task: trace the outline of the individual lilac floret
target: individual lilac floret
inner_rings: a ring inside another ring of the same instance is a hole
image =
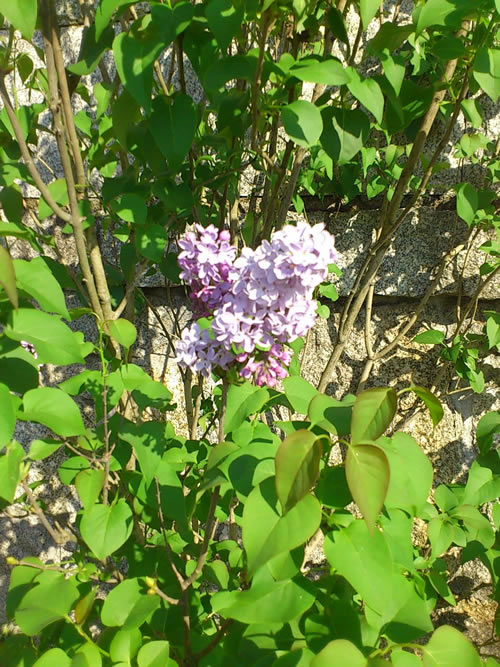
[[[206,227],[195,225],[196,232],[188,232],[177,242],[181,250],[178,257],[178,262],[181,269],[180,278],[192,287],[190,296],[193,301],[197,317],[206,316],[220,303],[224,295],[231,287],[230,271],[236,256],[236,248],[230,244],[230,236],[227,230],[218,230],[213,224]]]
[[[188,368],[195,372],[200,373],[205,377],[209,377],[213,368],[219,367],[226,370],[234,360],[234,356],[228,351],[223,348],[216,340],[211,337],[209,329],[201,329],[198,323],[194,322],[191,326],[185,329],[182,333],[181,340],[177,343],[176,350],[176,361],[181,367]]]

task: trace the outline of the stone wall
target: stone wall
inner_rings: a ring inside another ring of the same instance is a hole
[[[480,396],[469,391],[449,391],[450,376],[437,371],[438,351],[431,347],[413,343],[412,338],[421,330],[436,328],[450,335],[456,320],[457,297],[460,290],[465,299],[474,293],[477,283],[477,268],[484,256],[476,248],[486,239],[478,238],[464,268],[465,250],[458,254],[446,269],[436,292],[423,311],[420,321],[402,339],[393,352],[375,365],[367,386],[388,384],[399,389],[413,382],[444,391],[445,418],[434,431],[428,413],[414,410],[413,399],[405,394],[402,422],[428,454],[435,468],[435,484],[462,481],[475,454],[474,433],[481,414],[500,407],[497,391],[499,367],[498,355],[493,354],[485,360],[486,390]],[[399,232],[378,274],[374,294],[372,336],[375,348],[392,340],[417,307],[433,275],[446,253],[466,240],[467,229],[454,212],[453,201],[433,209],[431,197],[427,206],[421,206],[413,211]],[[379,212],[372,208],[338,212],[324,203],[307,201],[305,215],[310,222],[323,221],[335,235],[343,276],[335,280],[341,298],[331,307],[332,315],[329,321],[321,320],[309,336],[303,355],[304,376],[312,382],[317,382],[335,343],[339,314],[372,239]],[[180,432],[186,431],[181,382],[168,341],[158,323],[158,314],[167,328],[171,328],[171,317],[165,291],[160,282],[150,281],[144,284],[145,293],[155,310],[145,308],[139,319],[139,339],[134,360],[173,391],[179,409],[169,417]],[[17,556],[38,555],[46,559],[64,558],[64,550],[53,546],[44,530],[33,516],[13,509],[12,515],[0,515],[0,554]],[[366,355],[363,333],[364,315],[362,311],[328,392],[338,397],[357,390]],[[47,503],[49,512],[62,523],[73,516],[78,508],[77,499],[58,483],[55,472],[60,459],[47,462],[32,474],[45,482],[38,492]],[[58,3],[67,61],[76,62],[83,30],[81,13],[77,2],[62,0]],[[481,606],[481,597],[464,597],[464,604],[456,611],[475,640],[490,627],[491,614],[486,618],[473,610]],[[476,327],[480,328],[484,310],[500,309],[499,281],[489,286],[479,304]],[[433,180],[433,192],[437,194],[449,189],[458,178],[458,164],[449,171],[442,172]],[[500,123],[498,110],[486,102],[488,134],[496,139]],[[24,444],[43,434],[43,429],[21,424],[15,436]],[[58,159],[50,142],[45,139],[40,149],[45,160],[59,173]],[[470,567],[456,571],[457,582],[472,576],[476,582],[486,575],[478,564],[471,574]],[[10,248],[17,257],[32,257],[32,251],[21,241],[15,241]],[[473,182],[480,182],[482,177],[479,166],[466,165],[464,174]],[[0,562],[0,607],[5,595],[7,571],[2,558]],[[83,319],[78,324],[90,338],[95,336],[92,321]],[[186,321],[189,315],[187,305],[174,292],[174,299]],[[77,261],[71,240],[65,240],[69,262]],[[30,188],[24,194],[36,207],[38,193]],[[47,383],[59,380],[49,368],[44,372]],[[29,91],[18,90],[20,103],[28,103]],[[464,129],[466,123],[462,117],[457,130]],[[19,39],[19,49],[27,48],[26,43]],[[197,82],[192,78],[190,84],[195,91]],[[436,145],[439,140],[437,136],[431,138]],[[449,147],[443,153],[451,157]]]

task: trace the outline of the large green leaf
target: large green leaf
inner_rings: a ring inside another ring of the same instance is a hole
[[[298,100],[289,104],[282,109],[281,115],[284,128],[289,137],[297,144],[304,147],[309,147],[317,143],[321,135],[323,128],[322,116],[319,108],[310,102],[305,100]]]
[[[197,112],[192,98],[185,94],[180,93],[170,98],[158,97],[154,100],[150,123],[154,139],[162,153],[168,161],[171,169],[175,169],[181,164],[192,145],[197,126]]]
[[[8,298],[14,307],[18,308],[18,298],[16,286],[16,278],[13,261],[8,252],[1,244],[0,246],[0,284],[4,288]]]
[[[486,454],[491,447],[493,440],[493,436],[498,433],[500,433],[500,411],[494,411],[482,416],[479,421],[476,432],[477,446],[482,454]]]
[[[54,667],[55,664],[59,667],[71,667],[72,663],[71,659],[67,655],[62,649],[58,648],[52,648],[47,651],[34,663],[33,667]]]
[[[212,609],[223,617],[232,618],[243,623],[251,624],[256,623],[263,624],[282,623],[290,621],[298,617],[311,607],[315,598],[315,589],[307,580],[300,578],[296,580],[286,580],[277,582],[267,581],[256,583],[247,591],[219,592],[212,597]]]
[[[355,519],[347,528],[327,534],[324,545],[325,554],[328,560],[349,582],[360,595],[370,610],[373,617],[370,623],[379,627],[393,619],[398,611],[403,608],[411,594],[415,594],[409,581],[399,572],[399,568],[394,566],[393,558],[383,533],[377,530],[371,536],[364,521]]]
[[[160,408],[165,408],[172,398],[172,393],[160,382],[154,380],[140,367],[135,364],[128,364],[121,367],[119,371],[124,386],[126,390],[133,392],[133,396],[139,407],[143,409],[150,406]]]
[[[443,625],[434,632],[430,640],[426,645],[422,646],[422,659],[424,667],[448,667],[451,665],[460,665],[460,667],[479,667],[483,664],[473,645],[469,642],[463,634],[456,629],[449,626]]]
[[[378,515],[383,506],[389,485],[390,469],[386,454],[382,449],[375,445],[367,444],[356,444],[349,447],[347,454],[345,467],[348,486],[354,500],[360,509],[371,532],[373,532]]]
[[[488,49],[484,47],[478,50],[474,64],[473,75],[477,82],[488,96],[496,103],[500,94],[500,49]]]
[[[370,131],[370,122],[366,114],[360,110],[349,110],[334,108],[327,106],[321,112],[323,123],[323,131],[320,138],[321,145],[327,154],[339,165],[346,164],[358,153],[366,141]]]
[[[313,487],[318,477],[322,450],[321,438],[310,431],[302,429],[285,438],[281,444],[276,454],[275,463],[276,476],[275,478],[277,495],[280,501],[284,515],[303,498]]]
[[[113,53],[117,70],[123,85],[144,109],[148,114],[151,109],[151,95],[153,80],[153,63],[164,48],[164,42],[158,37],[148,39],[142,36],[137,36],[132,32],[122,32],[113,40]]]
[[[58,314],[67,320],[71,320],[66,306],[64,294],[58,282],[47,264],[41,256],[28,261],[19,259],[14,261],[14,266],[16,274],[18,286],[20,288],[32,296],[44,310]]]
[[[244,14],[244,3],[240,0],[211,0],[207,5],[205,9],[205,14],[209,27],[213,33],[221,50],[225,50],[228,46],[234,37],[238,37],[241,31],[241,26]]]
[[[122,546],[131,534],[133,525],[133,514],[126,500],[122,498],[112,506],[99,504],[92,505],[90,509],[84,511],[80,525],[80,531],[84,540],[96,556],[102,560]]]
[[[43,424],[62,437],[82,435],[86,432],[78,406],[71,397],[60,389],[52,387],[41,387],[29,391],[24,395],[23,402],[24,412],[19,415],[26,421],[33,421]]]
[[[83,506],[86,509],[90,508],[97,500],[105,482],[105,471],[101,469],[91,469],[87,468],[78,473],[75,479],[75,485],[79,496]]]
[[[377,0],[360,0],[360,12],[362,24],[363,28],[366,30],[369,24],[374,17],[377,12],[380,8],[380,2]]]
[[[291,550],[305,543],[318,529],[321,519],[321,506],[315,497],[309,494],[302,498],[285,516],[279,512],[274,478],[270,477],[257,486],[249,495],[243,511],[242,526],[242,539],[247,555],[249,575],[253,574],[258,568],[277,555]]]
[[[317,60],[313,58],[304,58],[299,60],[290,68],[289,73],[301,80],[311,82],[332,86],[339,86],[349,83],[351,76],[351,71],[345,68],[343,64],[336,58],[329,58],[325,60]]]
[[[14,28],[20,31],[27,40],[31,40],[36,23],[37,17],[37,0],[17,0],[13,3],[12,0],[0,0],[0,11]]]
[[[380,86],[375,80],[370,78],[364,79],[358,74],[356,68],[350,68],[351,76],[350,80],[347,84],[350,91],[363,106],[374,115],[378,123],[382,123],[384,108],[384,97]]]
[[[471,7],[469,0],[428,0],[423,6],[418,16],[417,25],[417,32],[420,32],[431,26],[444,27],[453,29],[459,27],[463,17],[470,11]]]
[[[99,39],[103,32],[109,26],[113,14],[117,9],[126,7],[135,3],[130,0],[101,0],[95,14],[95,25],[96,39]]]
[[[80,596],[74,578],[66,579],[64,574],[51,571],[49,577],[47,572],[42,573],[37,579],[38,583],[27,592],[16,609],[15,618],[17,624],[23,632],[29,636],[35,635],[48,625],[68,615],[71,609]]]
[[[228,390],[226,414],[225,419],[225,433],[229,433],[233,431],[241,425],[247,417],[258,412],[269,399],[269,393],[267,389],[263,387],[256,387],[248,382],[246,382],[241,385],[231,385]]]
[[[319,393],[316,388],[300,376],[289,376],[283,380],[283,384],[286,396],[295,411],[300,414],[307,415],[309,402]]]
[[[432,465],[423,451],[412,437],[404,433],[397,432],[390,438],[379,438],[378,443],[383,449],[389,461],[390,469],[390,482],[385,501],[386,507],[403,509],[411,515],[416,517],[424,508],[432,486],[433,472]]]
[[[307,413],[312,425],[316,425],[337,436],[342,437],[350,433],[351,427],[351,419],[354,400],[353,395],[346,395],[342,401],[338,401],[329,396],[322,394],[318,394],[310,401]]]
[[[457,194],[456,205],[458,214],[468,225],[472,224],[476,214],[476,212],[479,207],[479,196],[478,192],[474,186],[468,183],[460,183],[456,188]]]
[[[135,656],[142,643],[142,634],[138,628],[127,629],[119,630],[112,639],[109,650],[113,663],[120,663],[122,662],[128,664]]]
[[[21,445],[15,441],[13,441],[7,445],[6,452],[0,456],[0,497],[9,503],[13,502],[18,484],[21,480],[21,464],[25,456],[24,451]]]
[[[357,398],[354,404],[352,416],[352,424],[351,429],[352,441],[355,445],[363,440],[375,440],[384,433],[392,421],[397,408],[397,396],[393,389],[382,387],[380,388],[374,388],[363,391]]]
[[[26,341],[33,344],[36,350],[39,364],[47,363],[61,365],[66,365],[76,363],[85,363],[84,355],[92,351],[82,344],[82,335],[74,332],[55,315],[48,314],[31,308],[20,308],[11,313],[4,333],[11,339],[19,341]]]
[[[111,26],[105,28],[102,32],[98,32],[97,23],[99,16],[99,11],[102,7],[102,2],[96,14],[96,23],[90,26],[86,32],[85,32],[80,52],[79,61],[67,68],[70,72],[79,76],[90,74],[95,71],[104,55],[107,50],[111,47],[115,34]],[[105,90],[101,86],[100,91]]]
[[[147,594],[147,587],[140,578],[130,578],[122,582],[110,591],[105,600],[101,612],[101,620],[104,625],[109,626],[118,626],[122,629],[128,629],[137,628],[142,625],[153,612],[160,606],[161,602],[159,596]]]
[[[8,387],[4,384],[0,383],[0,404],[1,408],[0,413],[0,450],[9,443],[14,432],[16,421],[16,410]]]
[[[121,318],[120,319],[114,320],[109,323],[109,331],[114,340],[127,349],[133,345],[137,337],[137,331],[133,323],[125,319]]]
[[[344,639],[338,639],[329,642],[315,657],[311,663],[311,667],[332,667],[335,665],[343,665],[351,667],[366,667],[368,664],[367,660],[355,645]]]

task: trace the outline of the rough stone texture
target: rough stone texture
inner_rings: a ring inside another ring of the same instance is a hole
[[[465,240],[468,230],[453,212],[422,207],[412,212],[401,229],[381,268],[375,287],[376,296],[373,311],[373,337],[375,348],[392,340],[401,326],[413,312],[434,270],[446,252]],[[483,395],[477,395],[469,391],[451,394],[445,401],[445,418],[434,431],[426,411],[413,412],[414,399],[407,393],[402,400],[404,427],[418,441],[429,456],[435,468],[434,484],[461,482],[475,454],[474,435],[477,423],[483,412],[500,407],[495,391],[498,378],[498,356],[491,355],[486,361],[485,373],[488,386]],[[464,296],[474,293],[477,268],[484,260],[484,254],[476,249],[471,252],[461,278],[465,252],[461,253],[446,270],[437,293],[442,295],[431,300],[422,315],[422,324],[413,328],[390,355],[374,367],[368,386],[389,384],[399,390],[411,381],[428,386],[437,383],[439,390],[446,390],[449,377],[445,374],[438,378],[438,352],[432,347],[411,343],[415,334],[427,328],[438,328],[450,336],[455,318],[455,297],[461,280]],[[139,317],[139,337],[134,361],[173,391],[177,409],[166,415],[179,433],[187,434],[180,373],[172,359],[172,346],[157,317],[169,333],[173,331],[171,310],[167,304],[165,289],[147,289],[147,295],[156,310],[146,309]],[[460,567],[456,552],[449,553],[448,566],[453,575],[451,587],[459,599],[456,609],[445,607],[436,611],[437,622],[449,622],[462,629],[478,644],[489,636],[495,604],[486,599],[487,589],[476,586],[489,583],[489,575],[480,563],[469,563]],[[336,237],[343,277],[335,282],[342,297],[348,294],[373,235],[378,217],[378,211],[333,214],[322,211],[309,215],[310,222],[325,221]],[[45,560],[60,560],[70,552],[54,546],[44,528],[20,506],[16,506],[10,515],[0,514],[0,553],[17,557],[36,554]],[[56,471],[62,459],[62,453],[33,468],[31,480],[45,480],[36,493],[47,503],[49,515],[63,524],[73,522],[79,500],[58,482]],[[356,390],[363,368],[365,356],[362,313],[327,391],[337,397]],[[303,357],[304,376],[313,383],[317,382],[335,342],[341,302],[336,302],[330,322],[322,320],[310,335]],[[485,173],[476,165],[461,165],[450,149],[468,127],[461,115],[457,127],[441,157],[449,161],[452,169],[435,174],[432,180],[433,189],[439,193],[463,179],[481,186]],[[62,27],[62,42],[67,64],[77,61],[83,29],[78,0],[58,0],[58,13]],[[500,127],[499,109],[485,95],[479,99],[484,109],[487,135],[496,141]],[[58,176],[62,175],[57,150],[47,134],[43,134],[39,143],[40,155]],[[74,266],[76,259],[71,238],[62,236],[59,227],[47,221],[47,230],[54,230],[69,264]],[[44,435],[43,428],[22,423],[15,435],[26,447],[31,440]],[[197,101],[202,97],[196,76],[186,58],[185,73],[188,90]],[[499,282],[491,284],[483,296],[491,301],[482,304],[483,309],[498,307]],[[75,369],[45,370],[45,381],[50,384],[60,381]],[[93,318],[85,318],[74,324],[84,331],[88,340],[96,340]],[[0,605],[3,609],[8,573],[3,558],[0,562]],[[10,247],[16,257],[32,257],[33,253],[25,243],[16,240]],[[17,83],[19,104],[42,101]],[[187,306],[177,295],[173,298],[182,324],[189,316]],[[20,39],[16,48],[30,53],[37,67],[43,67],[33,48]],[[410,20],[411,1],[403,0],[400,12],[403,22]],[[440,139],[441,126],[430,136],[428,150],[430,154]],[[384,3],[386,18],[391,18],[396,0]],[[378,20],[373,20],[366,39],[376,35]],[[33,188],[25,188],[24,196],[38,198],[38,192]],[[84,79],[89,86],[101,78],[97,73]],[[357,30],[356,21],[349,21],[349,31],[354,36]],[[75,96],[76,111],[86,107],[82,100]],[[51,180],[50,172],[39,162],[44,178]],[[363,64],[367,73],[374,64],[368,57]],[[168,70],[169,56],[167,52],[161,67]],[[355,60],[360,63],[363,53],[363,44]],[[250,169],[244,178],[251,182],[252,174]],[[344,54],[341,48],[336,54],[343,60]],[[109,254],[111,261],[116,254],[114,248]],[[481,308],[478,314],[479,328],[482,317]],[[478,238],[476,247],[486,239]]]

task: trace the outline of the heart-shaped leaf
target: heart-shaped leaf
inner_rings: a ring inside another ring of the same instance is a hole
[[[89,510],[85,510],[80,525],[80,531],[83,538],[96,557],[102,560],[122,546],[131,534],[133,525],[133,514],[131,509],[124,499],[121,499],[113,506],[98,504],[92,505]]]
[[[359,443],[364,440],[375,440],[384,433],[390,424],[393,418],[397,408],[397,395],[392,389],[384,387],[385,388],[375,388],[369,389],[361,393],[357,398],[354,404],[352,416],[352,425],[351,429],[352,441],[354,444]]]

